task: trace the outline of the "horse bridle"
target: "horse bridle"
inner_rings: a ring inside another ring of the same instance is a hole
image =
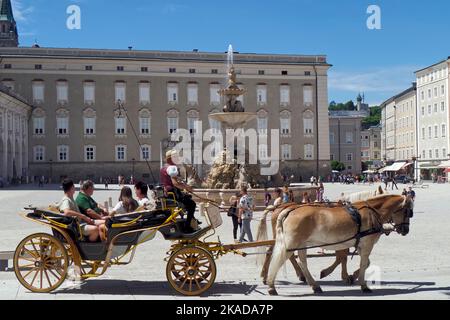
[[[406,222],[405,220],[408,218],[412,218],[413,216],[413,209],[407,207],[403,207],[393,212],[392,216],[397,213],[401,211],[403,211],[404,215],[404,220],[401,224],[395,224],[392,217],[387,223],[391,225],[397,233],[399,229],[405,226],[410,226],[410,222]],[[369,209],[373,214],[374,212],[378,223],[379,223],[381,227],[383,224],[381,220],[381,215],[378,210],[369,205],[368,201],[364,201],[366,205],[358,209],[360,210],[365,208]]]

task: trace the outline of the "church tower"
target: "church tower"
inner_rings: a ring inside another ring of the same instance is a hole
[[[16,22],[14,18],[12,9],[11,0],[0,0],[0,47],[18,47],[18,34],[17,29]]]

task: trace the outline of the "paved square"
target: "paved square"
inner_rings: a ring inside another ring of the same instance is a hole
[[[450,299],[450,256],[449,252],[450,234],[450,185],[430,185],[429,189],[416,189],[417,197],[415,212],[410,234],[406,237],[395,234],[382,237],[371,256],[372,266],[378,267],[381,277],[380,287],[369,295],[362,295],[358,286],[347,286],[340,282],[340,267],[328,278],[319,281],[324,291],[322,295],[314,295],[309,286],[300,284],[291,266],[284,267],[279,274],[277,287],[280,297],[269,297],[266,288],[259,277],[261,266],[257,264],[257,256],[246,257],[227,255],[217,261],[218,274],[215,285],[208,291],[206,296],[192,299],[256,299],[260,300],[279,299]],[[0,299],[100,299],[104,300],[145,299],[186,299],[175,294],[165,279],[165,253],[171,244],[158,235],[154,240],[139,247],[134,261],[129,266],[113,267],[102,277],[79,283],[66,282],[58,291],[52,294],[35,294],[29,292],[19,285],[13,272],[0,272]],[[0,189],[0,251],[13,251],[22,238],[33,233],[48,230],[21,218],[18,213],[24,206],[32,204],[44,206],[59,200],[62,192],[56,187],[50,190]],[[344,186],[340,184],[325,184],[325,195],[330,199],[336,199],[341,192],[350,193],[377,187],[364,185]],[[314,278],[319,279],[319,271],[331,264],[333,259],[324,257],[308,260]],[[232,220],[224,215],[224,223],[217,234],[224,243],[232,243]],[[93,195],[101,203],[112,197],[114,203],[119,195],[117,190],[99,190]],[[360,259],[356,256],[349,264],[349,271],[356,270]],[[258,222],[254,221],[252,227],[256,235]]]

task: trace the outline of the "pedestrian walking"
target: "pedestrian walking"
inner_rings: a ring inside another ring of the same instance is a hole
[[[396,189],[399,190],[395,179],[396,175],[394,178],[390,178],[392,185],[392,190],[394,190],[394,185]]]
[[[238,242],[238,238],[237,233],[238,235],[238,229],[240,229],[242,233],[242,222],[239,222],[238,211],[238,206],[240,198],[240,194],[238,191],[236,194],[230,197],[229,201],[230,207],[228,210],[228,216],[232,218],[233,228],[233,238],[236,243]]]
[[[251,222],[253,218],[253,212],[255,207],[254,206],[253,199],[248,193],[247,187],[241,187],[241,197],[239,201],[239,211],[238,222],[242,222],[241,236],[240,237],[239,242],[244,241],[244,236],[247,235],[250,242],[253,242],[253,238],[251,228]]]

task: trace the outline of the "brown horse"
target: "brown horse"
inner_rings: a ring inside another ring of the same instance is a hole
[[[371,292],[365,280],[365,273],[369,263],[369,257],[374,246],[384,231],[383,224],[392,223],[396,231],[404,236],[409,233],[409,222],[413,212],[413,201],[408,197],[396,195],[385,195],[364,201],[354,203],[353,205],[358,211],[361,217],[361,231],[368,233],[357,242],[358,227],[345,207],[332,207],[302,206],[290,211],[284,211],[278,217],[276,229],[276,241],[270,265],[267,282],[269,286],[269,294],[276,295],[275,282],[276,275],[283,264],[292,257],[294,251],[299,251],[299,257],[300,267],[308,283],[313,289],[315,293],[322,293],[321,287],[315,282],[308,269],[306,247],[326,247],[332,250],[345,250],[356,246],[360,256],[360,264],[359,283],[364,293]]]
[[[336,258],[332,265],[321,271],[320,278],[322,279],[332,274],[339,264],[341,266],[341,279],[347,284],[352,284],[358,277],[359,270],[356,270],[352,275],[348,275],[347,264],[349,249],[336,251]],[[268,239],[267,230],[267,224],[266,220],[269,213],[272,213],[271,217],[272,231],[273,237],[276,238],[276,225],[278,217],[284,210],[291,210],[298,207],[305,206],[297,204],[298,205],[292,204],[282,205],[276,208],[269,208],[265,211],[262,219],[259,225],[258,230],[257,241],[263,241]],[[348,200],[358,199],[362,200],[366,200],[370,198],[384,194],[383,188],[380,185],[375,191],[368,191],[351,194],[348,198]],[[260,275],[263,279],[263,283],[266,284],[267,280],[268,270],[272,254],[273,246],[267,250],[267,251],[262,270]],[[298,264],[294,256],[289,259],[295,270],[297,275],[302,282],[306,282],[306,278],[304,277]]]

